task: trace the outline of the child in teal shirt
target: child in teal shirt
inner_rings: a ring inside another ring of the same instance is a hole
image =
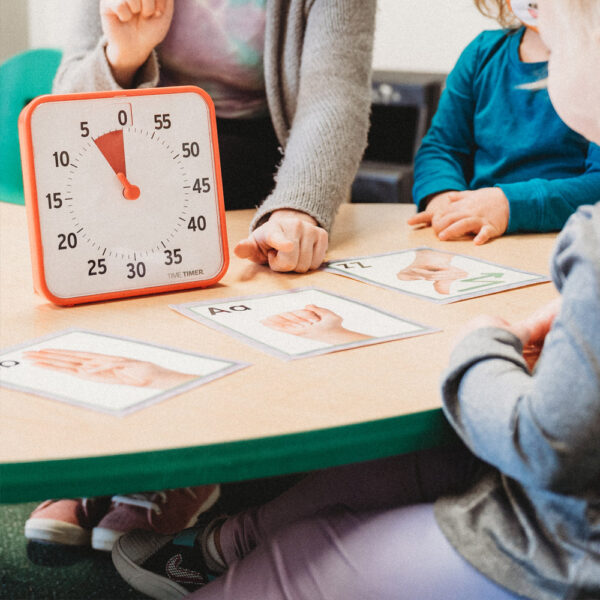
[[[531,84],[547,76],[548,50],[533,27],[522,27],[482,32],[464,51],[449,77],[436,114],[416,157],[413,196],[419,212],[408,223],[431,225],[441,240],[453,240],[472,233],[476,244],[506,233],[525,231],[541,232],[559,230],[578,206],[600,201],[600,148],[572,130],[562,122],[552,106],[546,89],[531,89]],[[498,0],[498,12],[502,26],[507,24],[506,5]],[[478,8],[488,7],[490,3],[476,2]]]

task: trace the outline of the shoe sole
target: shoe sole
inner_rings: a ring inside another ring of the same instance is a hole
[[[86,546],[90,544],[91,534],[89,530],[84,529],[79,526],[65,522],[52,519],[33,518],[26,521],[24,532],[26,538],[30,540],[47,542],[71,546]]]
[[[118,539],[127,532],[123,531],[118,531],[107,528],[96,527],[92,529],[91,540],[91,545],[93,549],[107,552],[111,552]],[[218,484],[211,494],[207,498],[190,519],[186,525],[182,529],[192,527],[196,522],[199,515],[209,510],[216,502],[220,496],[220,487]],[[167,532],[170,534],[179,533],[177,532]]]
[[[92,530],[91,543],[92,549],[107,552],[111,552],[116,542],[125,532],[121,532],[106,528],[96,527]]]
[[[180,600],[190,593],[187,589],[176,583],[165,578],[143,569],[125,555],[122,550],[120,540],[117,541],[112,550],[112,561],[118,573],[131,587],[155,600]]]

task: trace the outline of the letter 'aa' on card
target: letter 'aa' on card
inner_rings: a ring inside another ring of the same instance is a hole
[[[315,288],[301,288],[293,290],[260,295],[189,303],[170,306],[176,311],[195,320],[222,331],[283,359],[296,359],[439,331],[352,299]]]

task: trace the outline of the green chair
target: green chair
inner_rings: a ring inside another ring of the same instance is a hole
[[[17,204],[24,204],[22,175],[18,135],[18,117],[23,107],[34,97],[51,92],[53,79],[57,70],[62,54],[58,49],[32,49],[14,56],[0,65],[0,200]]]

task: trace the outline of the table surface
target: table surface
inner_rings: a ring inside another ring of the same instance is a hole
[[[447,362],[453,338],[467,320],[480,313],[496,314],[510,320],[519,319],[557,295],[552,283],[538,284],[450,304],[442,305],[322,271],[305,274],[280,274],[233,256],[226,276],[211,288],[63,308],[54,306],[33,292],[24,207],[0,203],[0,347],[4,348],[70,328],[83,328],[248,363],[252,366],[121,418],[0,387],[0,502],[6,502],[153,489],[238,480],[294,472],[374,458],[445,443],[453,438],[440,410],[439,377]],[[443,331],[427,335],[286,362],[172,311],[168,304],[226,298],[305,287],[313,286],[348,296]],[[547,275],[555,234],[510,235],[478,247],[470,241],[440,243],[430,229],[412,230],[405,222],[415,208],[399,204],[349,204],[341,206],[330,240],[328,259],[362,256],[421,246],[433,247]],[[226,214],[230,247],[245,236],[253,211],[234,211]]]

